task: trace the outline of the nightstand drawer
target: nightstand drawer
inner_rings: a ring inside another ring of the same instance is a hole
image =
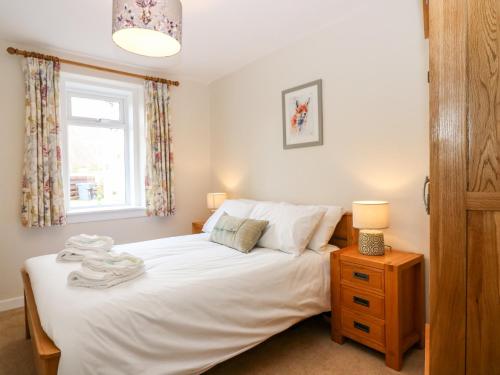
[[[362,266],[345,262],[341,262],[341,277],[342,281],[345,281],[356,286],[373,289],[375,291],[383,293],[384,291],[384,272],[381,270]]]
[[[341,326],[343,333],[347,336],[355,335],[355,338],[367,345],[374,344],[376,349],[379,349],[385,346],[385,324],[372,318],[365,316],[359,315],[348,310],[342,308],[341,319]]]
[[[385,312],[384,299],[383,297],[368,293],[362,290],[345,286],[341,286],[341,300],[342,306],[358,312],[370,315],[380,319],[384,319]]]

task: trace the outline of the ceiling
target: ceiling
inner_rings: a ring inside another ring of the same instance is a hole
[[[183,0],[183,49],[179,55],[168,58],[152,58],[133,55],[115,46],[111,39],[111,16],[112,0],[0,0],[0,39],[46,49],[62,50],[69,53],[122,64],[136,66],[157,72],[162,72],[207,83],[239,69],[245,65],[278,49],[289,45],[330,24],[350,11],[358,1],[342,0]]]

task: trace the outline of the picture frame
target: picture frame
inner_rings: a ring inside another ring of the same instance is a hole
[[[282,91],[283,140],[283,149],[289,149],[323,145],[323,117],[322,94],[322,80],[320,79]]]

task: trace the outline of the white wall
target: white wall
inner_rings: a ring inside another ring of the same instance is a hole
[[[58,251],[66,238],[72,235],[82,233],[92,233],[112,235],[117,243],[130,242],[190,233],[192,219],[206,216],[205,195],[209,188],[210,174],[209,125],[209,93],[208,86],[182,80],[180,87],[172,89],[172,113],[174,144],[176,203],[177,211],[175,216],[167,218],[141,218],[102,222],[74,224],[59,227],[39,229],[26,229],[20,223],[20,192],[24,137],[24,91],[21,58],[8,55],[5,50],[9,44],[0,40],[0,172],[1,176],[0,189],[0,301],[22,295],[22,288],[19,270],[26,258]],[[95,75],[112,79],[127,80],[121,76],[106,74],[99,74],[93,71],[78,69],[63,65],[62,70]],[[18,46],[33,50],[41,49]]]
[[[211,84],[211,128],[213,183],[214,189],[226,191],[234,196],[302,203],[337,203],[349,208],[353,200],[381,199],[391,202],[391,227],[386,232],[386,243],[398,248],[429,254],[429,222],[422,203],[422,183],[428,172],[428,93],[427,74],[428,49],[423,35],[421,0],[387,0],[382,2],[369,2],[338,23],[302,41],[259,60],[234,73]],[[281,91],[317,79],[323,79],[324,129],[324,146],[283,150]]]

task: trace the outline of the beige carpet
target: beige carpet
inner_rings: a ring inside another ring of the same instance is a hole
[[[400,373],[385,367],[383,355],[348,340],[344,345],[338,345],[331,341],[329,335],[329,327],[321,318],[316,317],[305,321],[274,337],[253,349],[215,367],[205,374],[212,375],[230,374],[234,375],[243,374],[247,375],[286,374],[317,375],[324,374],[339,375],[344,374],[348,375],[423,374],[424,358],[424,351],[415,349],[409,351],[405,357],[403,369]],[[23,310],[17,310],[0,313],[0,375],[34,375],[31,342],[24,339],[24,319]]]

